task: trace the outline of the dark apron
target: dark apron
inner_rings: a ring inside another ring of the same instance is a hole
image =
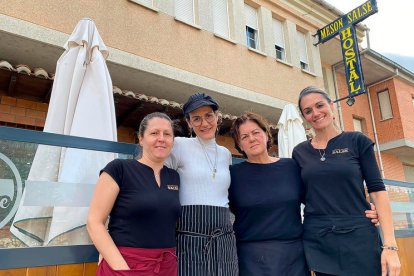
[[[303,238],[306,257],[309,268],[314,271],[336,275],[344,275],[348,276],[353,275],[367,275],[372,276],[381,275],[381,244],[378,231],[368,218],[364,217],[336,216],[305,216],[304,225],[304,234]]]
[[[239,276],[250,276],[254,275],[267,276],[283,275],[290,276],[310,276],[310,273],[307,267],[303,246],[302,239],[292,240],[282,241],[278,240],[239,242],[237,244],[237,248],[239,263]]]
[[[200,205],[191,205],[187,206],[182,206],[182,214],[177,225],[177,253],[179,266],[178,270],[180,276],[238,276],[238,271],[237,256],[235,238],[232,226],[230,222],[230,213],[228,208],[223,207]]]

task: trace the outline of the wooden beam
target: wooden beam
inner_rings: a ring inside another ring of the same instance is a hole
[[[49,103],[53,87],[53,83],[55,82],[52,82],[48,91],[45,96],[43,100],[44,103]]]
[[[10,79],[7,95],[13,97],[15,97],[15,88],[17,81],[17,79],[18,77],[16,72],[13,72],[10,78]]]

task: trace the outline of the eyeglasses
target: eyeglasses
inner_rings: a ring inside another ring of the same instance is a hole
[[[215,121],[216,117],[214,112],[210,112],[208,113],[207,113],[203,116],[194,116],[190,117],[190,123],[195,127],[197,127],[201,125],[204,118],[205,122],[212,123]]]

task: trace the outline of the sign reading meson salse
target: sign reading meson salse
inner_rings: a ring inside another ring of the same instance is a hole
[[[347,82],[349,94],[351,98],[365,92],[362,68],[360,58],[358,47],[358,43],[355,29],[355,25],[378,11],[376,0],[370,0],[356,8],[317,31],[318,41],[316,44],[323,43],[338,35],[340,37]]]

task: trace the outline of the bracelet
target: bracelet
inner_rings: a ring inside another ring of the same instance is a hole
[[[392,246],[384,245],[380,247],[383,249],[391,250],[395,251],[398,251],[399,250],[397,246]]]

